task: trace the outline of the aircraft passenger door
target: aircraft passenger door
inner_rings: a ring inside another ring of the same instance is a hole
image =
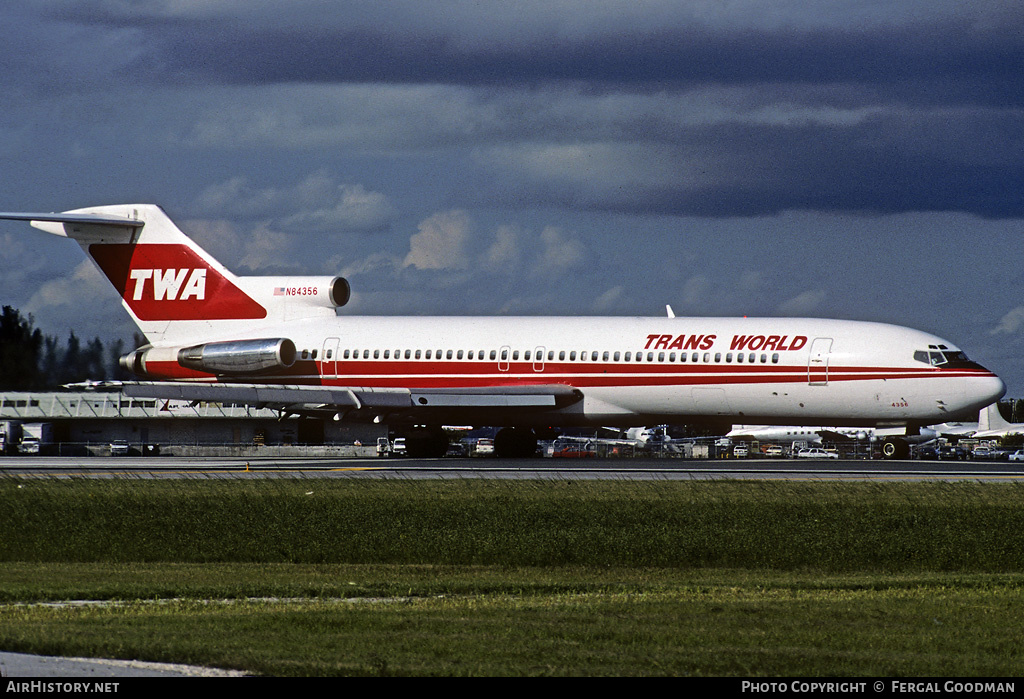
[[[510,363],[509,359],[511,352],[510,346],[501,346],[499,353],[499,365],[498,367],[500,372],[508,372],[510,368]]]
[[[808,362],[808,381],[809,385],[828,385],[829,360],[833,338],[816,338],[812,341]]]
[[[321,363],[321,377],[337,377],[337,358],[339,343],[339,338],[332,337],[325,340],[322,350],[323,353]]]
[[[539,345],[535,350],[533,365],[534,372],[539,373],[544,371],[545,356],[545,347]]]

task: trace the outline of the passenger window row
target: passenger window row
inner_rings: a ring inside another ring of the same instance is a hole
[[[346,349],[339,352],[341,360],[373,359],[438,360],[499,361],[525,361],[544,362],[563,361],[576,362],[589,362],[674,363],[709,363],[766,364],[778,364],[780,357],[779,353],[762,353],[680,352],[582,351],[548,350],[545,357],[544,352],[528,350],[523,351],[504,348],[500,350],[424,350],[398,349],[394,350]],[[318,350],[303,349],[301,353],[302,359],[317,359]],[[327,360],[333,360],[333,349],[328,349],[323,357]]]

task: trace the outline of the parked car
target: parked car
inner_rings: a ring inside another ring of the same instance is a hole
[[[766,447],[764,451],[765,456],[772,458],[782,458],[784,455],[784,450],[781,446],[777,445],[771,445]]]
[[[588,458],[596,456],[593,443],[589,441],[585,442],[562,440],[556,440],[546,449],[546,456],[557,458]]]
[[[925,460],[935,460],[939,458],[937,448],[933,446],[923,446],[915,450],[914,454],[914,458]]]
[[[747,446],[743,445],[737,445],[733,450],[733,456],[737,458],[746,458],[749,454],[749,450]]]
[[[797,454],[797,458],[828,459],[838,459],[838,454],[821,448],[806,448],[800,450]]]
[[[125,456],[129,454],[129,446],[127,440],[113,440],[109,446],[111,456]]]
[[[1024,449],[1019,449],[1009,454],[1009,461],[1024,461]]]
[[[478,438],[475,443],[472,450],[472,456],[492,456],[495,452],[494,440],[490,438]]]
[[[938,448],[936,458],[940,460],[962,460],[966,458],[966,453],[964,449],[960,447],[950,445],[946,445]]]
[[[468,449],[467,445],[459,441],[449,443],[445,456],[448,457],[464,457],[468,455]]]

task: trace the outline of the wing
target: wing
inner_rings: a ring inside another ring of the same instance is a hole
[[[180,382],[140,382],[123,384],[122,392],[129,397],[184,400],[196,402],[236,403],[274,409],[286,414],[341,418],[354,421],[403,420],[424,423],[464,418],[456,422],[487,424],[527,412],[541,413],[560,409],[581,401],[584,395],[577,389],[563,385],[511,386],[447,389],[422,389],[250,384],[237,383],[207,384]]]
[[[822,429],[817,431],[817,434],[824,440],[830,442],[844,442],[853,441],[854,438],[850,434],[826,429]]]

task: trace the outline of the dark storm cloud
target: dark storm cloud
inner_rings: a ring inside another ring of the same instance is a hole
[[[535,196],[550,198],[550,202],[621,211],[645,210],[662,214],[712,216],[727,212],[734,215],[776,214],[787,210],[852,211],[883,213],[920,210],[965,211],[992,218],[1024,216],[1024,159],[1005,158],[997,154],[985,159],[978,154],[1000,147],[1019,152],[1024,146],[1024,115],[1007,115],[985,132],[965,134],[963,143],[934,143],[950,120],[960,119],[960,126],[968,127],[977,120],[965,115],[938,115],[919,124],[920,131],[906,128],[904,115],[887,114],[850,126],[762,126],[730,125],[705,127],[680,134],[670,148],[676,151],[675,162],[684,163],[691,148],[714,151],[704,156],[709,169],[692,184],[681,170],[678,180],[669,184],[585,190],[575,186],[570,193],[554,188],[538,187]]]
[[[778,3],[779,18],[753,3],[728,12],[713,4],[693,3],[693,12],[667,3],[605,12],[586,3],[524,3],[520,14],[500,3],[353,3],[109,2],[57,4],[47,17],[58,22],[54,40],[68,48],[53,55],[79,55],[82,78],[130,85],[251,88],[287,85],[447,86],[471,90],[504,120],[460,131],[435,132],[422,147],[506,148],[506,157],[488,161],[504,192],[542,203],[639,213],[718,215],[756,215],[794,209],[883,212],[959,210],[993,218],[1023,215],[1024,122],[1024,11],[1012,3],[984,2],[970,6],[907,3],[870,12],[853,3]],[[525,161],[515,147],[533,149],[537,143],[627,147],[634,161],[646,156],[661,169],[661,176],[618,177],[610,160],[606,172],[568,178]],[[737,91],[732,116],[693,123],[644,112],[643,97],[665,94],[678,98],[677,110],[692,109],[681,100],[711,89]],[[564,106],[560,121],[541,119],[543,96],[560,91],[576,95],[580,107]],[[857,119],[758,118],[754,112],[861,111]],[[621,95],[615,114],[604,120],[583,113],[589,96]],[[392,138],[412,142],[425,130],[409,122]],[[293,123],[309,123],[297,106]]]
[[[740,28],[706,27],[688,21],[676,26],[595,30],[563,37],[539,26],[534,34],[522,33],[488,39],[478,26],[460,27],[465,33],[427,22],[421,26],[373,27],[337,19],[320,24],[315,16],[281,27],[265,22],[247,23],[236,18],[89,14],[72,6],[62,17],[73,26],[102,27],[104,32],[138,32],[128,51],[139,54],[125,70],[125,77],[155,80],[181,79],[237,84],[289,82],[332,82],[425,83],[508,86],[563,81],[580,82],[601,89],[650,89],[704,84],[779,85],[868,85],[878,92],[909,101],[929,103],[979,103],[1007,106],[1024,104],[1024,35],[1003,25],[984,29],[947,20],[889,27]]]
[[[656,107],[636,102],[637,112],[645,116],[644,126],[624,126],[624,140],[611,146],[574,144],[569,140],[546,148],[510,147],[493,149],[491,170],[511,199],[530,199],[563,206],[626,212],[703,216],[776,214],[788,210],[851,211],[866,213],[891,213],[903,211],[965,211],[992,218],[1024,215],[1024,158],[1024,115],[1018,112],[970,109],[914,111],[888,106],[861,112],[832,111],[813,104],[774,109],[728,111],[695,125],[669,119]],[[615,122],[609,117],[606,125],[610,133]]]

